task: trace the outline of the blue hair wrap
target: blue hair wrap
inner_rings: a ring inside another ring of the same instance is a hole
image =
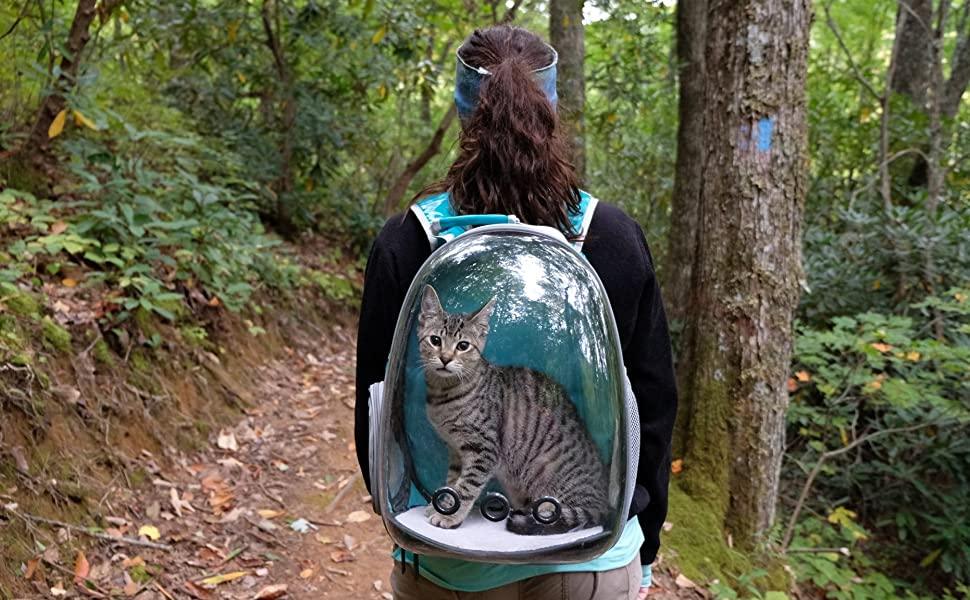
[[[460,120],[464,122],[471,116],[478,105],[481,86],[485,77],[490,76],[491,72],[483,67],[473,67],[465,62],[461,56],[459,47],[456,63],[457,67],[454,98]],[[556,85],[558,55],[554,48],[549,46],[552,56],[552,60],[549,65],[531,71],[538,86],[544,93],[555,109],[558,99]]]

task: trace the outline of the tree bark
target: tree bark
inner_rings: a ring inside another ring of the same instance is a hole
[[[951,62],[951,69],[950,76],[944,87],[941,109],[942,115],[948,119],[953,119],[957,115],[962,97],[970,83],[970,18],[965,14],[970,12],[970,2],[964,5],[964,19],[961,23],[961,29],[958,33],[958,38]]]
[[[892,86],[893,91],[907,96],[915,106],[922,110],[926,108],[927,91],[931,82],[931,69],[933,62],[933,0],[899,0],[896,35],[899,40],[899,53],[897,59],[896,71]]]
[[[705,111],[705,155],[701,194],[700,230],[688,332],[690,414],[683,486],[689,494],[711,506],[741,548],[751,548],[773,521],[784,442],[785,414],[788,402],[786,383],[792,344],[792,321],[799,297],[801,270],[801,226],[807,174],[805,85],[811,9],[809,0],[712,0],[707,20]]]
[[[678,66],[679,94],[677,150],[667,257],[664,272],[665,299],[670,320],[682,323],[687,315],[690,298],[692,272],[696,257],[699,206],[704,163],[705,41],[707,16],[707,0],[681,0],[678,5],[676,19],[677,34],[676,43]],[[682,398],[674,436],[674,456],[682,456],[690,409],[683,403],[689,400],[689,381],[682,377],[678,383]],[[679,352],[677,373],[686,373],[690,370],[683,360],[686,352]],[[681,338],[681,349],[687,341]]]
[[[395,181],[385,198],[384,207],[385,216],[390,216],[399,210],[402,201],[413,179],[439,151],[444,136],[454,121],[458,111],[453,103],[442,119],[428,144],[419,156],[407,164],[405,168]]]
[[[289,195],[294,189],[293,147],[294,131],[297,113],[297,105],[294,91],[292,74],[286,59],[280,39],[282,35],[278,3],[273,0],[264,0],[261,12],[261,16],[266,38],[266,43],[272,54],[281,98],[281,115],[278,124],[280,172],[275,184],[275,221],[278,231],[289,238],[296,231],[289,205],[291,199]]]
[[[550,42],[559,54],[557,90],[558,96],[558,106],[564,131],[570,146],[572,159],[578,178],[584,182],[586,173],[585,128],[584,116],[585,90],[584,61],[585,57],[583,15],[583,0],[551,0],[549,5],[550,23]]]
[[[97,13],[96,0],[79,0],[65,46],[65,52],[60,61],[60,75],[54,84],[52,93],[44,98],[25,147],[33,163],[38,164],[49,149],[49,129],[55,118],[66,106],[65,93],[75,85],[79,68],[81,55],[90,38],[89,28]]]

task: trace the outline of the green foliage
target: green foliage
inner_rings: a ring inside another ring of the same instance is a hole
[[[661,256],[664,245],[658,243],[666,234],[673,184],[677,116],[676,63],[671,54],[673,39],[673,10],[660,4],[622,1],[611,5],[605,19],[590,24],[586,29],[587,115],[588,188],[594,195],[621,206],[642,224],[657,256]]]
[[[951,581],[970,580],[970,446],[967,436],[970,425],[970,314],[969,289],[955,288],[944,294],[910,306],[911,317],[865,313],[851,317],[836,317],[823,329],[800,325],[796,345],[796,391],[788,416],[791,439],[796,441],[788,456],[791,468],[785,472],[790,486],[797,488],[822,454],[864,440],[857,448],[826,461],[814,486],[810,508],[830,513],[829,520],[840,525],[842,536],[848,532],[850,540],[833,539],[830,531],[818,531],[809,519],[805,535],[810,546],[840,545],[872,538],[887,542],[853,551],[853,569],[872,569],[875,562],[898,565],[893,572],[918,580],[937,570],[948,575]],[[814,577],[847,575],[827,557],[817,556],[802,560]],[[868,529],[830,515],[855,516],[855,510]],[[932,335],[937,318],[946,334],[938,339]]]

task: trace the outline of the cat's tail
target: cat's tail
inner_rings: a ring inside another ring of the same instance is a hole
[[[561,517],[552,524],[544,524],[536,521],[530,510],[512,510],[506,522],[506,527],[510,532],[522,535],[546,535],[557,534],[599,525],[601,515],[584,508],[563,506]]]

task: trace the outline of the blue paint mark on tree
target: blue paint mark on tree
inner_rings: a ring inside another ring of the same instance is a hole
[[[757,124],[757,143],[756,147],[759,152],[766,152],[771,149],[774,120],[770,117],[764,117],[759,120]]]

